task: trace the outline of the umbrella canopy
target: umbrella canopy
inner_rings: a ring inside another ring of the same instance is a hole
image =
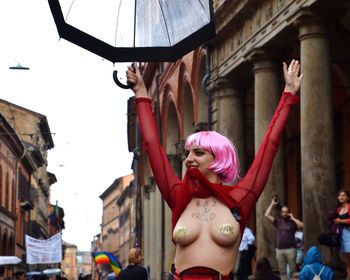
[[[117,280],[118,279],[115,274],[114,271],[113,273],[109,273],[107,276],[106,280]]]
[[[43,272],[37,271],[31,271],[26,273],[28,279],[31,280],[35,280],[33,279],[37,280],[42,279],[44,280],[47,276]]]
[[[68,0],[48,0],[60,37],[69,41],[112,62],[131,62],[135,61],[146,62],[174,61],[196,48],[215,36],[215,30],[214,26],[212,0],[106,0],[102,1],[94,0]]]
[[[57,268],[53,268],[49,269],[46,269],[42,271],[44,274],[59,274],[61,273],[61,269]]]
[[[4,265],[17,264],[21,262],[22,261],[19,257],[15,256],[0,256],[0,265]]]

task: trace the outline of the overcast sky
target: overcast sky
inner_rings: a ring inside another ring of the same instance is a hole
[[[79,47],[59,38],[49,7],[47,0],[0,0],[0,31],[1,39],[0,62],[0,98],[46,116],[51,130],[55,146],[48,154],[48,171],[56,175],[58,182],[51,186],[51,203],[58,201],[59,206],[64,207],[66,228],[63,232],[63,240],[78,246],[79,250],[90,250],[90,244],[94,236],[99,233],[102,220],[102,203],[99,197],[117,178],[131,173],[131,161],[132,157],[127,148],[126,118],[127,100],[132,94],[130,90],[119,89],[112,80],[113,64]],[[15,66],[19,62],[24,66],[30,67],[30,71],[16,70],[9,70],[9,66]],[[124,72],[125,64],[119,70]]]

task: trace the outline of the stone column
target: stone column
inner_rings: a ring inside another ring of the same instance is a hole
[[[298,21],[300,45],[301,65],[301,70],[304,76],[301,88],[301,162],[302,196],[304,231],[304,246],[306,250],[313,244],[318,244],[317,237],[320,233],[327,231],[327,222],[324,217],[327,212],[335,207],[334,203],[335,191],[335,172],[333,122],[330,55],[329,40],[326,28],[319,18],[313,16],[304,17]],[[329,250],[325,250],[321,247],[324,257],[329,258]]]
[[[213,97],[213,130],[221,133],[230,139],[236,147],[238,153],[240,165],[240,176],[244,175],[246,158],[245,153],[246,149],[245,144],[244,122],[245,118],[245,104],[243,101],[243,94],[231,81],[223,78],[220,78],[209,88]]]
[[[155,194],[155,203],[156,207],[155,220],[153,232],[154,237],[156,240],[156,244],[155,248],[156,254],[156,260],[155,265],[153,268],[156,272],[156,279],[159,279],[161,274],[162,268],[162,225],[162,197],[160,192],[158,188],[157,187]]]
[[[142,241],[143,246],[144,262],[146,266],[151,264],[150,263],[151,259],[150,255],[151,249],[150,245],[151,233],[151,226],[150,201],[150,186],[147,185],[142,187],[143,191],[143,228],[143,234],[142,239],[143,237],[143,243]]]
[[[164,200],[164,259],[164,274],[167,275],[171,269],[171,266],[174,261],[175,251],[175,246],[172,240],[172,213],[166,202]],[[182,166],[181,162],[182,156],[184,152],[184,146],[185,140],[180,140],[175,144],[176,148],[176,155],[169,155],[168,153],[168,158],[173,169],[179,178],[181,178],[181,170]],[[168,279],[164,275],[163,279]]]
[[[165,246],[164,251],[165,249],[164,256],[164,274],[167,275],[171,269],[171,266],[174,261],[175,251],[175,246],[173,242],[172,241],[172,214],[170,209],[166,203],[165,204],[165,214],[164,212],[165,217],[165,221],[164,225],[165,227],[164,231],[165,237],[164,235],[165,241]],[[166,277],[162,279],[167,279]]]
[[[150,221],[149,219],[150,224],[149,231],[150,229],[149,235],[150,233],[150,241],[149,245],[150,249],[150,260],[149,265],[150,263],[151,279],[153,280],[158,279],[158,276],[156,268],[157,267],[156,263],[157,257],[156,245],[158,241],[158,238],[156,233],[156,229],[157,225],[160,226],[157,223],[156,214],[157,210],[156,203],[156,189],[155,185],[152,185],[152,190],[150,193]]]
[[[254,88],[255,132],[255,151],[257,151],[261,144],[281,96],[280,76],[282,69],[282,64],[265,50],[256,50],[251,58],[254,65],[254,74],[255,84]],[[264,216],[265,212],[269,205],[273,195],[277,194],[282,204],[286,202],[284,180],[284,164],[280,145],[279,150],[275,157],[269,177],[268,181],[262,194],[258,201],[256,209],[256,235],[258,252],[258,256],[269,256],[273,268],[277,269],[277,263],[275,257],[275,243],[276,229]],[[279,212],[273,212],[274,215]]]

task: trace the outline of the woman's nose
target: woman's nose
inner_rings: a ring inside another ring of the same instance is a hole
[[[188,162],[192,162],[193,161],[193,157],[192,153],[189,153],[186,158],[185,161]]]

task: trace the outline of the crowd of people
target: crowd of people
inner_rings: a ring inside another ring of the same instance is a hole
[[[334,279],[334,274],[332,269],[323,262],[320,250],[317,246],[310,247],[306,253],[298,257],[297,249],[302,247],[302,235],[303,223],[291,213],[289,207],[281,204],[275,195],[265,213],[265,218],[275,226],[276,230],[276,258],[278,265],[278,269],[272,269],[271,264],[267,255],[256,260],[256,242],[253,231],[246,225],[239,243],[235,268],[227,279],[233,280],[279,280],[296,279],[311,280],[315,279],[330,280]],[[340,237],[340,252],[344,254],[347,271],[347,275],[349,275],[350,242],[349,230],[350,220],[349,210],[350,204],[350,195],[348,191],[342,190],[338,192],[337,201],[337,207],[334,212],[338,214],[332,218],[331,225],[338,225],[336,228]],[[128,266],[122,270],[116,279],[121,280],[150,280],[150,275],[148,269],[142,266],[143,260],[142,252],[140,248],[136,247],[131,249],[129,252]],[[13,274],[13,280],[62,280],[67,279],[59,275],[32,274],[22,271],[18,271]],[[191,269],[191,273],[183,274],[181,279],[215,279],[211,270],[206,271],[205,268],[201,267],[197,272]],[[0,266],[0,280],[11,280],[4,277],[4,268]],[[81,274],[77,280],[87,280],[91,279],[91,274],[86,277]],[[174,269],[170,274],[169,279],[176,279],[176,270]],[[272,209],[276,207],[279,211],[279,215],[275,216],[272,213]],[[201,274],[210,276],[208,278],[194,278]]]
[[[12,272],[12,277],[5,277],[5,270],[4,266],[0,266],[0,280],[67,280],[67,278],[63,276],[59,273],[46,274],[46,273],[36,271],[34,272],[26,272],[22,270],[18,270],[13,273]]]
[[[246,273],[243,278],[239,269],[236,274],[236,280],[249,279],[300,279],[309,280],[315,279],[330,280],[335,278],[332,269],[323,263],[321,253],[317,246],[313,246],[309,248],[305,255],[303,255],[303,250],[297,250],[303,248],[302,243],[302,235],[303,223],[291,213],[289,207],[283,204],[282,206],[275,195],[265,213],[265,218],[271,222],[276,228],[276,257],[278,265],[278,271],[272,272],[270,263],[268,258],[264,257],[256,261],[256,268],[254,273],[250,276],[246,276],[251,270],[246,269]],[[339,243],[327,243],[323,245],[338,247],[339,252],[343,254],[346,267],[346,279],[350,280],[350,193],[346,190],[339,190],[336,201],[337,206],[335,210],[329,212],[336,214],[328,215],[330,223],[330,230],[339,237]],[[272,216],[272,209],[277,206],[280,213],[278,217]],[[243,234],[242,244],[248,243]],[[249,241],[254,242],[255,238],[251,237]],[[251,267],[251,258],[247,261]],[[249,237],[253,234],[249,232]]]

